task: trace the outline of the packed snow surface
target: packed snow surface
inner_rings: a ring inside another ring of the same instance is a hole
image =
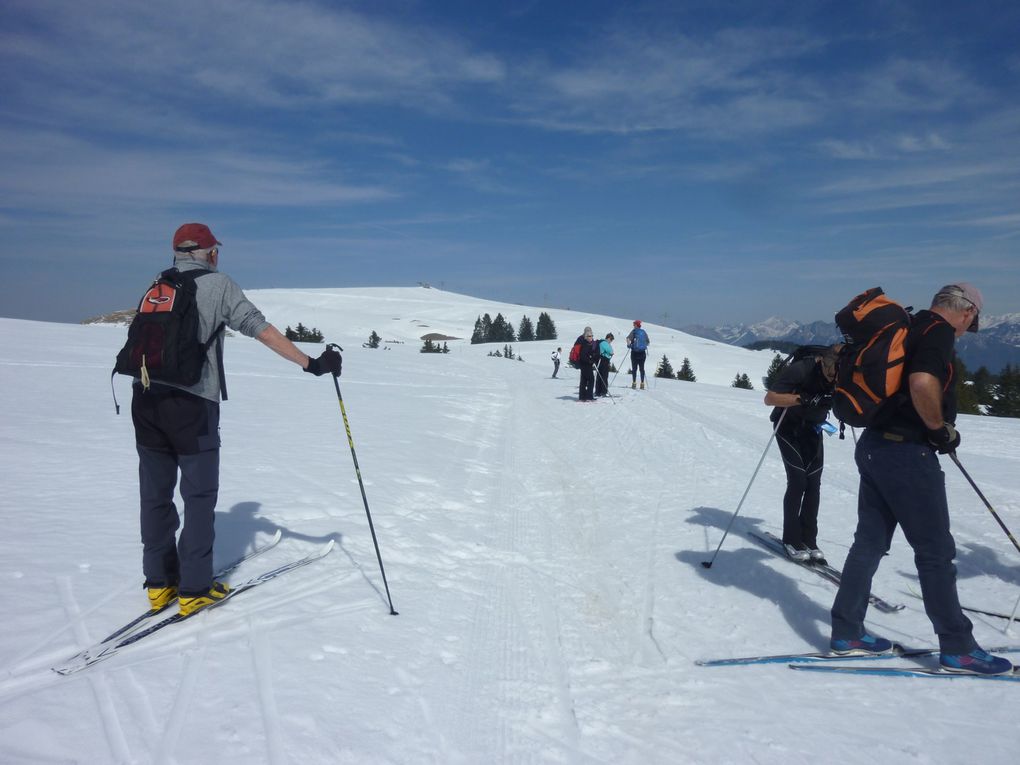
[[[66,678],[49,669],[144,610],[129,379],[112,381],[125,412],[114,415],[109,373],[125,328],[0,320],[0,377],[8,404],[1,422],[0,542],[0,762],[9,763],[884,763],[1017,763],[1020,685],[980,681],[828,676],[790,672],[783,664],[705,669],[695,659],[825,649],[833,585],[751,544],[748,529],[780,532],[785,475],[777,450],[770,449],[712,569],[706,568],[770,439],[760,380],[774,354],[728,347],[649,323],[649,373],[664,353],[675,368],[688,356],[699,381],[653,380],[646,391],[631,390],[625,371],[612,380],[613,399],[577,404],[577,373],[565,367],[551,380],[550,351],[568,348],[584,326],[615,334],[618,362],[632,320],[550,309],[560,340],[513,344],[524,362],[487,356],[496,346],[468,344],[476,317],[501,312],[515,326],[543,310],[421,289],[252,290],[249,295],[279,328],[303,322],[345,348],[341,390],[395,609],[390,613],[333,381],[305,374],[252,340],[234,335],[225,342],[230,400],[222,405],[222,469],[215,559],[225,563],[281,530],[283,542],[234,574],[235,582],[337,540],[331,555]],[[1020,594],[1020,557],[956,467],[943,463],[958,549],[959,586],[963,603],[1009,613]],[[1020,421],[962,416],[960,459],[1008,526],[1020,532]],[[919,599],[911,551],[899,533],[874,582],[876,594],[907,605],[899,614],[868,613],[871,631],[912,646],[931,646],[935,640]],[[853,535],[857,483],[850,440],[827,438],[820,543],[834,565],[841,566]],[[1002,619],[973,616],[975,635],[984,646],[1020,644]],[[452,337],[449,354],[418,353],[428,332]],[[758,391],[729,388],[736,373],[748,373]],[[374,329],[385,341],[377,351],[361,347]]]

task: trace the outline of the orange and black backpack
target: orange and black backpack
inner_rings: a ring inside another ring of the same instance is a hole
[[[835,316],[835,322],[844,336],[845,345],[838,358],[832,409],[834,415],[844,424],[854,427],[865,427],[874,424],[887,403],[901,391],[904,381],[905,364],[908,351],[907,340],[911,325],[910,308],[905,308],[885,295],[879,286],[857,296]]]

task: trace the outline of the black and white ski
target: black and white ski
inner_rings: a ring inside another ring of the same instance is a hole
[[[72,674],[111,657],[123,649],[172,625],[180,623],[200,614],[218,607],[240,594],[262,585],[284,574],[307,565],[329,555],[336,542],[332,540],[320,550],[267,571],[233,587],[224,598],[200,610],[186,616],[177,613],[167,617],[147,627],[119,639],[99,644],[92,649],[87,649],[63,664],[53,667],[53,671],[63,675]]]
[[[881,666],[845,666],[801,664],[789,664],[789,669],[832,673],[837,674],[854,674],[893,677],[909,677],[1011,681],[1015,682],[1020,681],[1020,670],[1015,666],[1012,673],[1001,675],[987,675],[955,672],[939,669]]]
[[[797,561],[789,557],[781,540],[768,532],[761,533],[749,529],[748,534],[753,540],[776,556],[814,572],[829,581],[838,586],[842,575],[840,571],[828,564],[815,561]],[[888,613],[895,613],[905,608],[904,604],[893,604],[874,594],[869,594],[869,603],[879,610]]]
[[[148,610],[125,624],[101,640],[86,648],[68,659],[64,664],[70,664],[92,653],[96,652],[103,646],[118,638],[124,638],[139,629],[150,619],[164,612],[177,601],[174,599],[161,608]],[[268,542],[256,548],[217,571],[214,575],[214,579],[220,579],[228,575],[243,564],[275,547],[281,539],[282,533],[279,529]]]
[[[791,654],[770,655],[704,660],[696,660],[695,665],[708,667],[719,666],[737,666],[774,663],[822,663],[843,660],[856,661],[862,659],[881,660],[899,658],[920,658],[939,654],[939,648],[906,648],[895,643],[891,651],[879,654],[869,653],[845,654],[841,655],[830,652],[811,652]],[[989,649],[989,653],[1020,653],[1020,646],[1007,646]]]

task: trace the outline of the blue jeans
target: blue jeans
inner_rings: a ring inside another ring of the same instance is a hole
[[[935,451],[926,444],[889,440],[880,432],[866,430],[858,443],[855,456],[860,475],[857,530],[843,569],[841,584],[831,610],[833,639],[858,639],[865,633],[864,622],[873,577],[883,556],[888,550],[897,525],[901,526],[907,541],[913,550],[926,613],[933,625],[943,653],[962,654],[978,648],[972,634],[972,625],[961,609],[956,588],[955,545],[951,532],[944,479]]]

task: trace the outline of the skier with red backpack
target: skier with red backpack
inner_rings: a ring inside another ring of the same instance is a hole
[[[231,278],[218,270],[220,243],[205,224],[191,223],[180,226],[173,236],[174,267],[163,272],[144,295],[113,370],[134,377],[131,409],[139,464],[140,519],[145,583],[151,609],[162,610],[177,600],[183,617],[225,598],[230,587],[213,579],[213,552],[215,513],[219,484],[220,400],[226,398],[223,367],[222,330],[226,327],[256,340],[313,375],[340,374],[342,361],[339,352],[328,349],[317,358],[309,357],[269,323]],[[179,473],[185,523],[178,540],[175,534],[181,522],[173,500]]]
[[[890,640],[868,634],[864,624],[872,580],[898,526],[913,550],[925,609],[939,640],[941,671],[995,675],[1013,671],[1011,661],[983,651],[973,637],[972,625],[960,606],[956,585],[955,542],[951,532],[945,480],[937,455],[954,454],[962,440],[955,427],[956,411],[954,354],[955,340],[968,331],[976,333],[983,302],[980,290],[966,282],[946,285],[935,294],[929,310],[921,311],[911,320],[903,308],[884,297],[879,287],[862,294],[837,315],[837,323],[850,341],[848,354],[841,359],[833,412],[865,418],[866,427],[857,444],[855,457],[859,472],[858,523],[832,608],[831,650],[842,655],[886,653],[894,649]],[[868,358],[868,348],[882,348],[881,359]],[[894,381],[890,389],[882,389],[876,381]],[[869,332],[854,333],[870,325],[878,330]]]

